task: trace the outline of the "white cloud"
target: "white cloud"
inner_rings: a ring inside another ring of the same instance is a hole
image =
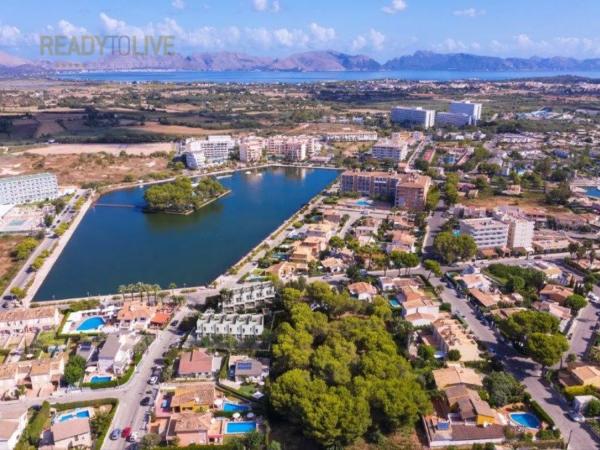
[[[272,33],[264,27],[258,28],[247,28],[243,31],[250,41],[263,47],[269,47],[272,43]]]
[[[475,8],[465,8],[467,9],[457,10],[453,11],[453,15],[461,17],[475,18],[476,17],[484,15],[486,13],[485,10],[478,10]]]
[[[382,50],[385,42],[386,38],[384,34],[374,29],[370,29],[366,35],[359,35],[352,41],[351,47],[353,51],[357,51],[362,50],[368,47],[374,50]]]
[[[85,34],[89,32],[83,27],[79,27],[63,19],[58,22],[58,28],[61,34],[70,37]]]
[[[404,0],[392,0],[391,4],[388,5],[382,8],[382,11],[388,14],[395,14],[402,11],[406,9],[407,5],[406,1]]]
[[[110,33],[122,32],[127,29],[127,24],[123,21],[113,18],[109,16],[105,13],[101,11],[100,18],[102,23],[105,30]]]
[[[8,46],[17,44],[23,37],[20,29],[14,26],[10,25],[6,25],[0,24],[0,45],[4,45]]]
[[[310,40],[306,33],[301,30],[290,30],[286,28],[281,28],[273,31],[273,35],[275,42],[282,46],[287,47],[304,47],[308,44]]]
[[[527,34],[520,34],[514,37],[514,38],[518,47],[525,48],[529,48],[533,46],[534,46],[534,42],[531,39]]]
[[[253,7],[256,11],[263,12],[269,11],[274,12],[280,12],[281,6],[279,0],[271,0],[273,1],[265,0],[252,0]]]
[[[435,51],[447,53],[464,52],[472,52],[479,51],[483,48],[479,42],[474,42],[466,43],[460,40],[452,38],[447,38],[440,43],[433,46],[433,48]]]
[[[335,29],[330,27],[325,27],[321,26],[314,22],[310,24],[309,28],[311,32],[315,39],[319,42],[327,42],[335,39],[336,35]]]
[[[171,4],[173,8],[181,10],[183,10],[185,7],[186,6],[184,0],[172,0]]]

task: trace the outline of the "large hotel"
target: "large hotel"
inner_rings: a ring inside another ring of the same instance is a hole
[[[431,178],[420,174],[401,174],[386,172],[369,172],[347,171],[341,175],[341,192],[346,193],[354,192],[373,197],[381,197],[393,199],[394,206],[417,210],[423,210],[427,194],[431,184]]]
[[[59,193],[57,179],[54,174],[46,173],[38,173],[40,174],[23,175],[0,178],[0,205],[13,204],[21,204],[56,199]]]

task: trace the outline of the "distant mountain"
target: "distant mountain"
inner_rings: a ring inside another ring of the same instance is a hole
[[[542,58],[538,57],[524,58],[504,58],[463,53],[443,54],[425,51],[418,51],[411,55],[402,56],[389,60],[383,65],[366,55],[352,55],[334,51],[310,51],[279,58],[262,57],[233,52],[215,52],[197,53],[189,55],[174,54],[163,56],[109,56],[90,62],[81,63],[40,61],[34,62],[0,52],[0,75],[34,74],[81,70],[107,71],[148,70],[236,71],[282,71],[303,72],[326,71],[433,70],[480,71],[573,71],[600,70],[600,58],[581,60],[563,57]]]
[[[572,58],[559,57],[543,58],[538,57],[524,58],[505,58],[475,55],[463,53],[445,54],[423,51],[418,51],[411,55],[407,55],[392,59],[383,65],[383,70],[449,70],[472,71],[531,71],[536,70],[553,71],[576,70],[600,70],[600,59],[579,60]]]

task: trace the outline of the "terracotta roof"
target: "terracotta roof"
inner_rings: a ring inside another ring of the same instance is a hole
[[[377,294],[377,289],[368,283],[364,282],[359,282],[348,285],[348,289],[352,295],[369,294],[373,295]]]
[[[482,377],[474,369],[456,366],[446,368],[433,370],[433,376],[438,389],[442,389],[448,386],[459,384],[466,384],[476,386],[482,386]]]
[[[598,377],[600,377],[600,369],[595,366],[586,365],[582,365],[584,366],[579,366],[572,369],[571,371],[584,385],[588,381]]]
[[[208,373],[212,372],[213,356],[208,354],[202,349],[195,349],[190,352],[182,353],[179,363],[178,372],[179,375],[190,375],[198,373]]]
[[[171,316],[167,313],[163,312],[158,312],[151,318],[151,323],[163,325],[169,322]]]
[[[502,439],[504,438],[504,427],[500,425],[494,424],[484,427],[456,424],[452,424],[452,439],[455,441],[489,440]]]
[[[17,308],[9,310],[0,311],[0,322],[15,322],[29,320],[36,320],[54,317],[58,308],[51,306],[44,306],[46,307],[30,308]]]
[[[177,407],[190,402],[194,402],[199,405],[212,405],[215,397],[215,388],[213,383],[206,382],[208,383],[199,383],[184,385],[177,387],[170,403],[171,407]]]
[[[90,425],[88,419],[71,419],[71,420],[62,422],[58,422],[54,424],[51,428],[52,433],[55,445],[57,441],[61,441],[67,439],[84,434],[90,433]]]
[[[202,415],[192,412],[183,412],[175,417],[175,433],[189,432],[206,431],[211,427],[212,413],[207,413]]]
[[[150,307],[141,302],[137,301],[130,302],[126,302],[123,306],[119,311],[116,318],[120,321],[124,320],[129,321],[141,319],[146,319],[152,316],[155,310],[155,308]]]

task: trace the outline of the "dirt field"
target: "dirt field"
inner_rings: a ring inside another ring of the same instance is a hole
[[[25,152],[38,155],[60,155],[83,154],[91,154],[103,152],[114,155],[118,155],[123,151],[130,155],[149,155],[156,152],[169,152],[174,150],[172,143],[165,142],[165,143],[122,144],[56,144],[48,145],[38,148],[31,148]]]
[[[11,270],[15,267],[15,263],[11,258],[10,254],[16,245],[24,239],[24,236],[14,235],[0,235],[0,292],[3,291],[8,280]]]
[[[164,172],[167,168],[168,158],[164,157],[136,156],[119,156],[96,153],[65,154],[55,155],[39,155],[27,153],[23,154],[10,154],[0,155],[0,175],[15,175],[48,171],[56,174],[60,185],[64,186],[81,185],[94,182],[106,184],[121,183],[126,175],[130,175],[135,180],[143,178],[153,173]]]
[[[198,136],[224,134],[230,134],[235,132],[235,130],[228,129],[218,130],[207,130],[207,129],[173,125],[163,125],[156,123],[146,123],[146,125],[142,126],[123,127],[123,129],[149,133],[154,133],[178,136]]]

